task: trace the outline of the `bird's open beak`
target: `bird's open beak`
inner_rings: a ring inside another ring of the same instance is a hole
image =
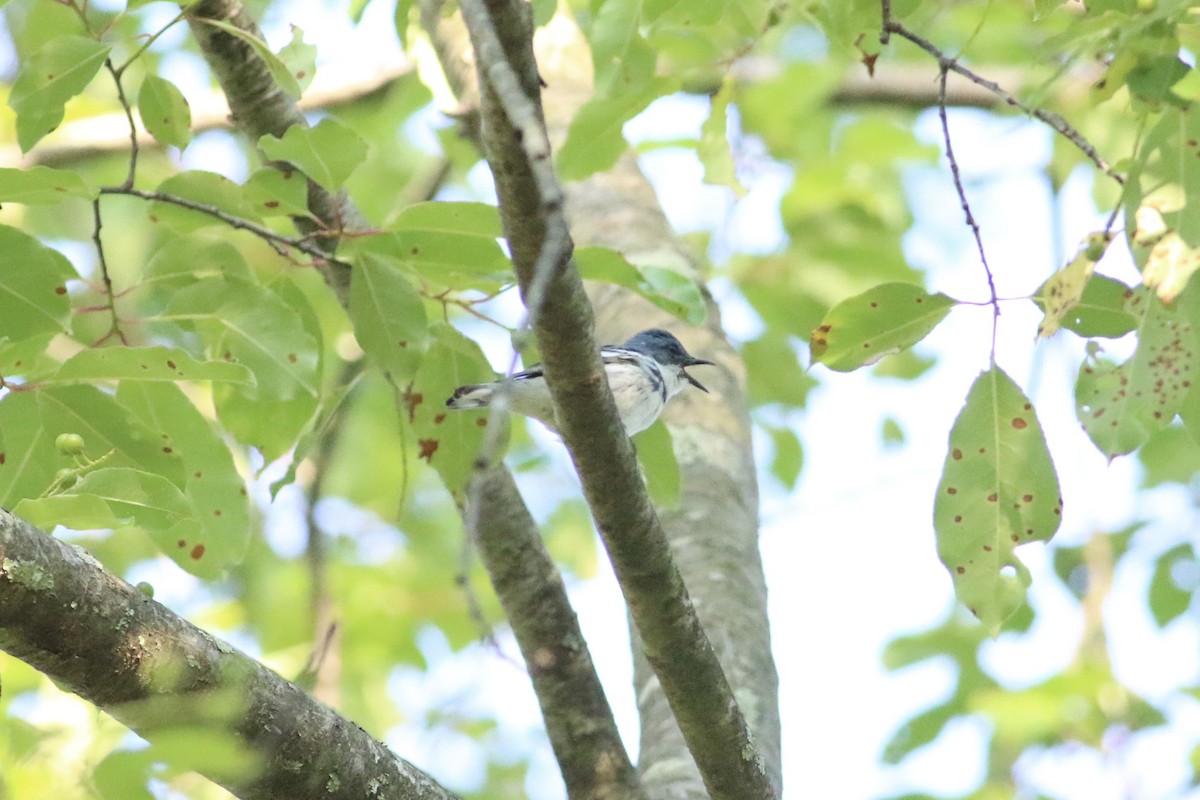
[[[684,377],[690,384],[703,391],[709,394],[709,390],[685,370],[681,370]],[[694,358],[685,366],[708,365],[715,365],[713,362],[701,359]]]

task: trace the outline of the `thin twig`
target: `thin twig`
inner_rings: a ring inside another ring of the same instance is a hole
[[[124,111],[128,123],[130,144],[128,173],[125,180],[121,186],[125,190],[133,187],[135,179],[137,162],[139,153],[139,146],[137,132],[137,126],[134,120],[131,106],[124,91],[120,72],[114,67],[111,58],[105,58],[105,66],[111,75],[115,85],[119,102]]]
[[[107,306],[111,319],[111,328],[96,344],[102,342],[115,334],[124,346],[129,344],[120,326],[120,320],[115,307],[115,295],[101,238],[102,220],[100,208],[100,198],[96,197],[92,202],[94,223],[92,239],[96,250],[99,268],[104,287],[104,291],[107,298]]]
[[[292,248],[324,263],[338,265],[349,269],[349,265],[332,258],[318,245],[312,244],[310,240],[321,233],[297,237],[280,234],[270,229],[224,211],[217,207],[167,193],[120,186],[106,186],[99,189],[100,195],[108,194],[134,196],[149,201],[156,201],[171,204],[213,217],[234,228],[247,231],[267,241]]]
[[[162,28],[153,34],[149,36],[146,40],[114,73],[118,80],[128,67],[133,63],[161,36],[168,30],[186,17],[187,12],[186,8]]]
[[[886,44],[891,33],[895,33],[935,57],[943,74],[942,81],[944,85],[946,71],[953,71],[997,96],[1003,103],[1018,109],[1049,126],[1067,139],[1105,174],[1119,184],[1124,184],[1125,178],[1116,172],[1100,155],[1094,146],[1076,129],[1058,114],[1039,107],[1026,104],[1004,89],[998,84],[979,75],[952,58],[931,42],[910,30],[901,23],[892,19],[890,1],[882,0],[883,18],[881,41]]]
[[[519,134],[519,141],[537,187],[540,216],[545,225],[540,249],[524,299],[526,310],[525,319],[513,334],[514,349],[506,374],[490,404],[488,424],[475,464],[476,477],[491,465],[503,442],[501,420],[508,410],[508,392],[511,378],[516,373],[521,349],[540,314],[551,279],[569,261],[573,248],[564,208],[565,196],[554,172],[549,139],[536,104],[527,95],[499,40],[486,7],[480,2],[460,2],[460,11],[474,40],[478,61],[486,71],[487,79],[498,96],[506,98],[505,111],[509,123]],[[468,532],[474,536],[479,524],[477,495],[479,482],[473,478],[464,518]]]
[[[943,61],[939,75],[939,96],[938,111],[942,129],[946,154],[953,180],[967,224],[972,231],[986,276],[990,295],[990,303],[993,308],[992,343],[991,353],[994,361],[998,321],[1000,310],[999,301],[993,274],[988,263],[979,225],[973,216],[961,177],[960,169],[953,151],[945,100],[948,68]]]

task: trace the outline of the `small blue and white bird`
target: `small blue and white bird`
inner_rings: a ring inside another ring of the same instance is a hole
[[[619,415],[628,435],[633,435],[649,427],[660,415],[668,401],[689,384],[706,392],[706,388],[687,372],[685,367],[714,364],[709,361],[692,357],[674,335],[661,329],[649,329],[636,334],[620,346],[609,345],[601,348],[601,358]],[[541,367],[536,366],[513,375],[508,390],[508,404],[512,411],[541,421],[553,430],[557,429],[550,392]],[[503,381],[459,386],[445,403],[451,409],[479,409],[489,405]]]

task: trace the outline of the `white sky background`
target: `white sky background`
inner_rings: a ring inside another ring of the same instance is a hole
[[[972,380],[987,364],[990,308],[959,308],[919,348],[938,357],[938,366],[916,383],[874,379],[868,372],[840,375],[816,368],[822,382],[804,414],[793,417],[805,444],[805,465],[798,490],[786,494],[766,471],[771,444],[760,438],[762,545],[770,590],[774,646],[781,682],[786,795],[796,797],[864,798],[918,790],[952,794],[969,792],[982,777],[983,726],[962,723],[897,770],[878,765],[882,745],[904,719],[946,696],[952,676],[943,664],[929,663],[893,675],[883,672],[879,658],[889,639],[935,625],[953,608],[951,582],[936,557],[931,525],[932,503],[950,427]],[[1181,621],[1159,634],[1145,611],[1146,560],[1184,538],[1197,516],[1183,492],[1136,493],[1138,471],[1128,458],[1107,465],[1074,420],[1071,389],[1084,343],[1068,333],[1035,346],[1037,311],[1027,302],[1004,304],[997,361],[1034,399],[1064,486],[1064,524],[1055,541],[1076,545],[1093,531],[1112,531],[1139,517],[1158,521],[1136,539],[1143,557],[1121,566],[1107,611],[1112,656],[1121,679],[1155,702],[1180,683],[1197,682],[1200,645],[1194,621]],[[1039,125],[970,111],[952,111],[954,145],[1001,297],[1028,295],[1072,253],[1083,235],[1102,226],[1083,173],[1069,182],[1057,210],[1038,172],[1049,156],[1050,133]],[[479,647],[452,655],[436,630],[429,630],[420,643],[435,670],[399,669],[392,692],[413,721],[386,736],[396,751],[459,790],[478,789],[485,777],[478,751],[468,738],[423,724],[429,712],[446,707],[469,716],[495,716],[501,727],[492,739],[518,758],[533,748],[542,748],[527,785],[534,800],[562,797],[562,785],[545,743],[535,701],[523,671]],[[776,204],[789,179],[782,169],[759,169],[744,178],[751,193],[736,204],[727,190],[703,185],[695,155],[682,150],[657,150],[642,159],[677,230],[712,229],[717,259],[732,249],[764,253],[781,243]],[[1028,759],[1020,768],[1043,792],[1065,799],[1181,798],[1187,750],[1200,733],[1200,705],[1174,696],[1169,706],[1184,735],[1155,735],[1106,763],[1082,748],[1067,759]],[[917,219],[905,242],[908,258],[929,271],[928,288],[969,300],[986,300],[986,282],[947,171],[914,169],[907,180]],[[1007,686],[1022,687],[1044,680],[1073,659],[1081,626],[1080,614],[1051,573],[1048,548],[1029,544],[1017,552],[1033,571],[1037,623],[1028,637],[1004,637],[986,647],[986,663]],[[401,61],[387,4],[374,2],[363,25],[353,30],[339,4],[293,3],[284,18],[264,21],[269,41],[277,48],[289,39],[288,23],[302,27],[320,52],[318,82],[335,84]],[[594,656],[627,741],[637,742],[624,608],[611,574],[571,591]],[[698,137],[708,101],[686,98],[662,100],[626,128],[633,140]],[[753,338],[760,325],[745,305],[718,283],[726,327],[735,342]],[[205,136],[188,149],[184,160],[193,168],[220,169],[232,159],[220,136]],[[149,577],[165,602],[184,611],[196,586],[173,569],[170,582]],[[908,438],[904,446],[883,446],[879,429],[886,418],[898,419]],[[1099,269],[1129,282],[1137,279],[1132,267],[1110,256]],[[936,114],[925,114],[917,127],[923,140],[941,143]],[[507,365],[504,341],[485,342],[495,366]],[[567,471],[560,446],[548,435],[540,439]],[[189,94],[188,66],[169,76]],[[569,492],[575,478],[565,474],[560,485]]]

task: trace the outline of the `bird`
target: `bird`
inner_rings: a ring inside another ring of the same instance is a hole
[[[686,371],[687,367],[715,364],[689,354],[676,337],[665,330],[655,328],[638,332],[621,345],[601,346],[600,355],[619,415],[627,434],[631,436],[650,427],[659,416],[670,399],[679,393],[689,384],[707,393],[708,389]],[[551,429],[557,431],[554,409],[542,366],[536,365],[512,376],[507,392],[509,408],[515,412],[538,420]],[[449,409],[476,409],[488,407],[506,381],[500,380],[488,383],[463,385],[457,388],[445,403]]]

